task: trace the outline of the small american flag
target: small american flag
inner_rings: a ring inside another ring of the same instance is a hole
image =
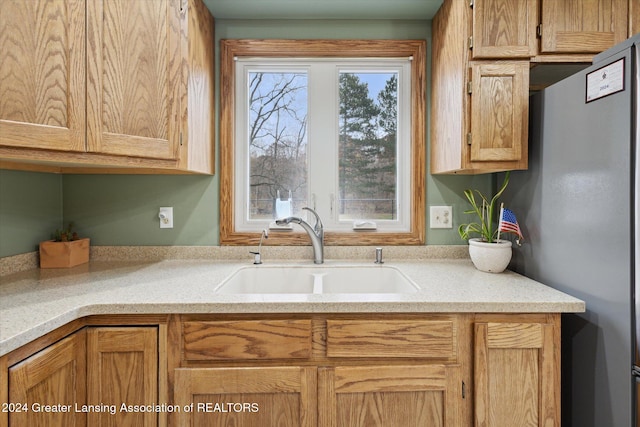
[[[506,232],[515,234],[518,236],[518,240],[524,240],[524,239],[517,221],[515,215],[510,209],[502,208],[498,227],[500,232]]]

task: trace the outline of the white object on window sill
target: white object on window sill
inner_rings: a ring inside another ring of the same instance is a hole
[[[353,229],[356,230],[376,230],[377,226],[375,222],[371,221],[354,221],[353,225]]]
[[[269,224],[269,230],[279,230],[284,231],[293,230],[293,225],[291,224],[279,225],[274,221]]]

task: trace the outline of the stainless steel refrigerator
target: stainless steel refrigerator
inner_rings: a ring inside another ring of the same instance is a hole
[[[587,313],[564,315],[562,321],[562,427],[620,427],[639,426],[637,401],[639,393],[640,358],[638,348],[640,329],[640,273],[639,220],[640,154],[639,105],[640,33],[634,37],[596,56],[593,65],[533,95],[530,101],[530,151],[529,170],[512,173],[508,191],[502,200],[516,214],[527,241],[521,247],[515,249],[511,269],[584,300]]]

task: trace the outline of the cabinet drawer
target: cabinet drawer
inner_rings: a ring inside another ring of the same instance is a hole
[[[183,360],[197,360],[270,359],[302,359],[311,357],[311,320],[304,320],[224,321],[189,321],[183,322]]]
[[[455,358],[455,350],[456,332],[455,323],[451,320],[436,320],[432,321],[410,320],[379,320],[375,321],[359,320],[327,320],[327,357],[401,357],[424,358]]]

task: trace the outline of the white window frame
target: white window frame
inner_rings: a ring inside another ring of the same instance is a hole
[[[283,58],[265,57],[261,58],[237,58],[235,62],[235,130],[234,201],[234,217],[235,229],[240,232],[258,232],[274,224],[270,221],[249,219],[250,200],[249,179],[248,127],[249,113],[248,96],[249,74],[253,72],[306,72],[308,76],[308,122],[307,126],[308,206],[317,211],[323,222],[325,231],[343,233],[353,231],[355,222],[351,220],[339,220],[338,205],[339,183],[338,168],[339,126],[338,77],[341,72],[363,73],[370,72],[381,72],[398,73],[398,107],[396,173],[397,218],[389,220],[370,219],[376,224],[376,232],[409,232],[411,228],[411,204],[413,192],[411,174],[412,145],[411,78],[411,58]],[[331,86],[335,90],[326,90]]]

